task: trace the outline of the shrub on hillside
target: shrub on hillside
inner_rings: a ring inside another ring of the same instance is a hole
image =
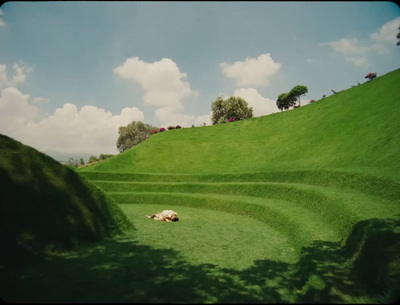
[[[368,74],[364,77],[367,78],[370,80],[370,81],[377,77],[377,73],[376,72],[372,72]]]
[[[276,102],[277,107],[282,111],[283,111],[283,109],[287,110],[291,107],[296,108],[300,107],[301,105],[300,101],[300,97],[308,92],[308,90],[307,86],[302,85],[298,85],[294,87],[293,87],[290,92],[286,93],[281,93],[278,97],[277,101]],[[296,105],[297,99],[299,103],[298,107]]]
[[[181,127],[182,126],[178,125],[174,128],[176,129],[180,129]]]
[[[173,126],[169,126],[168,129],[169,130],[175,129],[175,127]]]
[[[164,128],[160,128],[160,132],[164,132],[166,129]]]
[[[228,122],[229,118],[233,118],[236,120],[242,120],[250,118],[253,118],[253,108],[248,105],[247,101],[240,97],[232,96],[224,100],[222,97],[220,97],[212,103],[212,124],[214,125]]]
[[[148,124],[145,124],[139,121],[134,121],[126,126],[120,126],[118,132],[119,136],[117,140],[117,149],[122,152],[140,143],[153,134],[157,128]]]
[[[99,159],[100,160],[104,160],[114,156],[113,154],[100,154]]]
[[[88,163],[90,163],[99,162],[99,158],[97,156],[93,155],[91,155],[88,161]]]

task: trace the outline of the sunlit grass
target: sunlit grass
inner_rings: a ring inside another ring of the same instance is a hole
[[[293,250],[287,242],[285,235],[268,226],[264,223],[245,216],[218,211],[180,206],[171,206],[179,214],[180,220],[175,223],[162,222],[148,219],[144,216],[160,211],[160,205],[144,204],[137,204],[133,205],[120,205],[124,212],[134,224],[137,229],[139,243],[159,249],[173,249],[180,252],[185,258],[193,264],[214,264],[222,268],[229,268],[240,270],[250,267],[256,259],[263,259],[272,257],[279,261],[292,262],[296,260]]]
[[[247,120],[212,126],[179,129],[156,134],[137,146],[117,156],[82,170],[89,171],[135,172],[150,173],[190,173],[194,174],[209,173],[233,173],[278,170],[332,168],[350,168],[357,171],[364,168],[379,169],[383,175],[387,170],[388,175],[395,174],[393,168],[399,168],[396,152],[400,152],[400,110],[398,106],[399,94],[397,88],[400,81],[400,69],[372,81],[294,110]]]

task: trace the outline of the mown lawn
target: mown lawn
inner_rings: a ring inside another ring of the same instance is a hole
[[[374,80],[325,98],[300,108],[251,119],[218,125],[166,131],[153,135],[147,140],[117,156],[81,170],[90,171],[183,174],[220,174],[278,170],[305,169],[344,169],[348,168],[360,171],[376,172],[400,180],[398,157],[400,150],[400,109],[398,105],[400,94],[398,87],[400,80],[400,68]]]

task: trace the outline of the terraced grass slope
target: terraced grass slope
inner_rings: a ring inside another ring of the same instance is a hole
[[[105,237],[111,237],[133,227],[119,207],[107,196],[69,168],[32,148],[0,134],[0,211],[1,267],[6,266],[12,268],[13,264],[19,264],[28,258],[43,257],[44,253],[62,249],[69,249],[83,242],[100,240]]]
[[[192,266],[218,266],[218,279],[230,282],[222,289],[207,293],[196,285],[198,278],[192,278],[188,287],[179,287],[179,281],[170,283],[168,290],[193,295],[194,290],[203,292],[191,298],[193,302],[279,302],[372,303],[391,302],[399,298],[400,262],[400,109],[398,105],[399,97],[400,69],[374,80],[300,108],[259,118],[214,126],[167,131],[153,136],[139,145],[119,155],[92,166],[82,169],[78,172],[94,183],[115,200],[136,225],[140,242],[150,247],[178,250]],[[180,216],[180,222],[172,225],[149,222],[143,215],[174,208]],[[161,293],[154,292],[159,298],[155,300],[168,301]],[[239,292],[230,296],[221,292],[226,290]],[[131,302],[140,299],[139,294],[130,296]],[[267,234],[259,233],[259,223]],[[229,219],[237,220],[232,228]],[[254,237],[252,224],[259,239]]]

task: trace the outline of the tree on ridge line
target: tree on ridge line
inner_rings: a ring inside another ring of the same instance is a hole
[[[253,116],[253,108],[248,106],[247,101],[240,97],[232,96],[224,100],[222,97],[218,97],[212,104],[212,116],[211,120],[213,125],[218,124],[224,123],[235,120],[242,120],[254,117]]]
[[[119,134],[116,145],[118,150],[122,152],[140,143],[145,140],[152,135],[153,131],[159,129],[149,124],[146,124],[140,121],[134,121],[126,126],[120,126],[118,132]]]
[[[301,106],[300,101],[300,97],[308,92],[308,90],[307,86],[302,85],[298,85],[294,87],[293,87],[289,93],[283,93],[279,95],[277,100],[276,103],[277,107],[282,111],[283,111],[283,109],[287,110],[291,107],[299,107]],[[295,106],[296,104],[298,98],[299,106]]]

